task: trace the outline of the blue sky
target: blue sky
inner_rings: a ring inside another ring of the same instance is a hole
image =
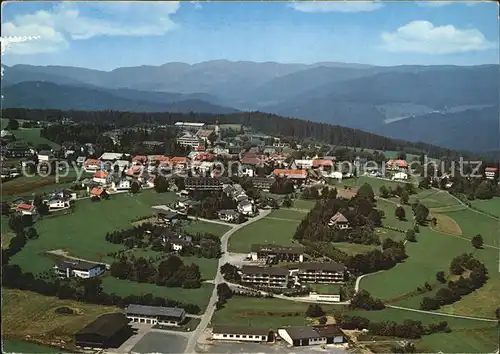
[[[444,64],[469,65],[499,62],[498,45],[499,30],[498,17],[498,5],[492,2],[479,3],[371,2],[200,2],[187,1],[158,3],[138,2],[4,2],[2,6],[2,36],[40,36],[37,40],[11,44],[3,58],[4,64],[66,65],[108,70],[123,66],[160,65],[169,62],[194,63],[218,59],[260,61],[273,61],[287,63],[310,63],[327,61],[389,65],[417,64],[426,65]]]

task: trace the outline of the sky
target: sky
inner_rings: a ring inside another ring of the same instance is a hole
[[[4,64],[60,65],[84,67],[103,70],[142,65],[160,65],[170,62],[183,62],[192,64],[212,60],[219,60],[294,63],[337,62],[383,65],[471,65],[499,63],[499,6],[494,2],[444,2],[386,1],[364,2],[351,1],[335,2],[260,2],[206,2],[202,1],[164,2],[100,2],[2,2],[1,37],[35,36],[37,39],[11,44],[1,59]]]

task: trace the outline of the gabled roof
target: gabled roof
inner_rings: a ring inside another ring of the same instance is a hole
[[[176,317],[180,318],[186,313],[184,309],[180,308],[165,307],[155,306],[149,306],[133,304],[127,305],[126,312],[128,314],[135,314],[151,316],[157,316]]]
[[[333,166],[333,162],[331,160],[323,159],[315,159],[313,160],[312,161],[312,166],[315,167],[331,167]]]
[[[90,159],[86,159],[84,163],[86,166],[91,165],[98,165],[98,167],[101,163],[101,161],[97,159],[93,159],[89,158]]]
[[[30,211],[35,209],[35,206],[30,204],[24,203],[20,203],[22,204],[17,205],[16,210],[19,210]]]
[[[278,267],[262,267],[258,266],[244,265],[242,268],[241,272],[244,274],[263,274],[267,275],[286,276],[290,273],[287,269]]]
[[[279,176],[285,176],[291,178],[306,178],[307,176],[307,171],[305,170],[299,170],[279,169],[275,169],[273,172],[274,175]]]
[[[86,334],[92,334],[100,336],[105,338],[109,338],[119,331],[124,327],[127,326],[130,321],[123,313],[113,313],[109,314],[105,314],[99,317],[94,321],[89,324],[76,333],[75,334],[76,336]]]
[[[320,334],[311,327],[289,327],[287,328],[283,328],[288,334],[292,340],[308,339],[317,338],[321,338]]]
[[[96,171],[93,177],[96,178],[106,178],[108,175],[109,174],[105,171],[101,170],[97,171]]]
[[[330,218],[330,222],[333,223],[348,223],[348,221],[346,217],[342,214],[339,212],[338,211],[335,215]]]
[[[405,160],[398,159],[400,160],[394,160],[390,159],[392,160],[387,161],[386,165],[389,166],[394,166],[403,167],[405,168],[409,166]]]
[[[95,187],[90,191],[91,196],[92,195],[99,196],[104,192],[104,189],[103,188]]]
[[[320,336],[324,337],[328,337],[328,338],[340,336],[345,336],[344,332],[340,329],[338,325],[334,324],[329,324],[325,325],[317,325],[313,326],[313,328]]]

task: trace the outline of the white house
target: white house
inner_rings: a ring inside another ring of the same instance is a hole
[[[117,191],[125,191],[130,190],[131,186],[131,181],[128,179],[124,178],[117,181],[113,181],[112,184],[111,188]]]
[[[95,172],[101,169],[101,161],[97,159],[89,159],[91,158],[84,160],[84,168],[86,172]]]
[[[310,292],[309,295],[310,298],[315,301],[326,302],[340,302],[341,300],[341,295],[339,294],[319,294],[316,292]]]
[[[270,338],[270,329],[265,329],[253,328],[238,326],[227,326],[219,325],[213,327],[212,334],[212,339],[215,340],[230,341],[253,342],[268,342]]]
[[[69,200],[53,199],[54,200],[49,200],[48,203],[49,211],[61,210],[62,209],[67,209],[70,207],[70,203]]]
[[[325,174],[324,176],[330,178],[335,179],[339,181],[342,181],[343,175],[341,172],[337,171],[334,171],[329,174]]]
[[[70,262],[72,261],[64,261],[59,264],[54,266],[54,270],[59,277],[64,278],[78,277],[87,279],[88,278],[92,278],[100,275],[104,273],[107,267],[103,264],[92,263],[88,262],[78,261]]]
[[[313,164],[313,160],[311,159],[304,159],[302,160],[296,160],[294,161],[297,169],[308,169],[312,168]]]
[[[392,180],[399,180],[406,181],[408,178],[408,174],[404,172],[398,172],[393,175]]]
[[[48,162],[54,159],[54,156],[52,152],[47,150],[43,150],[43,151],[38,152],[37,157],[38,155],[38,160],[41,162]]]
[[[218,212],[218,216],[220,220],[228,222],[234,222],[238,220],[240,215],[237,211],[233,210],[219,210]]]
[[[93,181],[100,184],[106,184],[110,182],[110,175],[105,171],[99,170],[101,171],[96,171],[93,177]]]
[[[149,306],[130,304],[126,309],[126,316],[130,319],[132,323],[142,323],[166,326],[178,326],[186,319],[186,313],[184,309],[180,308]]]
[[[109,152],[104,152],[99,158],[99,160],[104,161],[112,161],[119,160],[124,156],[130,156],[130,154],[119,153]]]
[[[311,327],[290,327],[278,329],[278,335],[286,342],[291,346],[301,346],[322,345],[327,344],[327,338],[321,335]]]
[[[244,200],[240,202],[237,207],[237,211],[242,214],[248,216],[248,215],[252,215],[254,212],[254,204],[251,202],[247,200]]]

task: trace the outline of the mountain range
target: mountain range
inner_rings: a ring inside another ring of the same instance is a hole
[[[200,112],[221,114],[256,110],[314,121],[346,126],[405,140],[426,142],[450,148],[483,151],[498,149],[499,135],[498,111],[500,82],[498,65],[463,66],[398,66],[388,67],[328,62],[312,64],[293,64],[242,62],[218,60],[196,64],[170,63],[159,66],[144,66],[115,69],[109,72],[75,67],[17,65],[5,68],[2,84],[3,106],[8,107],[98,110],[104,109],[138,111]]]

